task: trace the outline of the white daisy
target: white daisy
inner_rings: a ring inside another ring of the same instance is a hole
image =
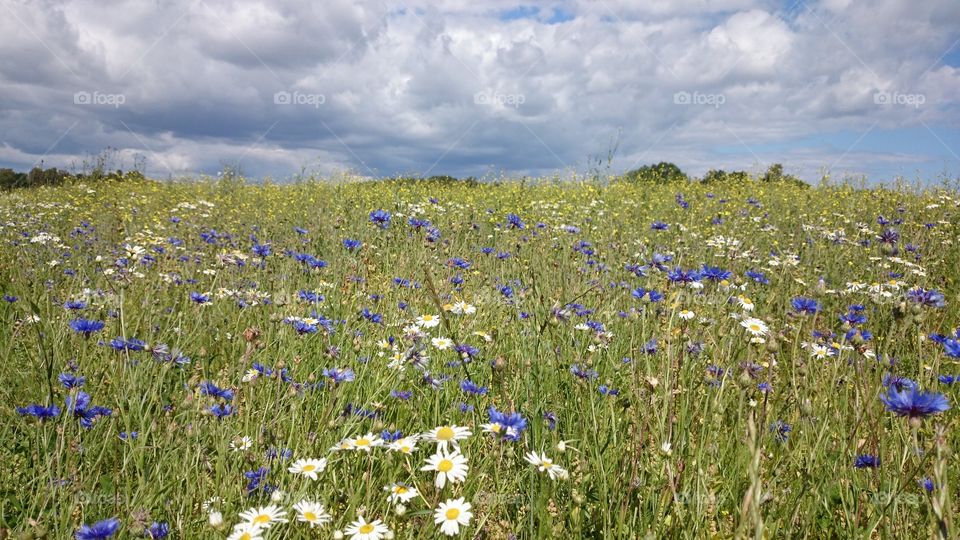
[[[761,320],[753,317],[742,320],[740,324],[751,334],[755,336],[761,336],[766,335],[768,331],[768,326]]]
[[[239,514],[239,517],[248,523],[265,529],[269,528],[276,523],[284,523],[288,521],[285,517],[287,512],[274,505],[257,508],[251,508]]]
[[[458,483],[463,481],[466,477],[468,470],[467,459],[460,454],[458,450],[448,454],[445,450],[438,449],[437,453],[427,459],[427,464],[419,469],[422,471],[436,471],[437,473],[435,484],[438,489],[442,489],[448,480],[452,483]]]
[[[300,522],[309,523],[311,528],[315,526],[322,526],[333,520],[322,504],[313,501],[303,500],[292,507],[298,514],[297,520]]]
[[[378,519],[371,522],[367,522],[364,517],[358,515],[358,519],[350,524],[344,531],[346,534],[350,535],[351,540],[381,540],[390,532],[388,527],[382,521]]]
[[[227,538],[227,540],[262,540],[263,538],[262,534],[264,530],[262,527],[249,523],[241,523],[236,525],[235,525],[231,533]]]
[[[442,337],[438,337],[436,338],[432,338],[431,341],[432,345],[439,350],[445,350],[450,348],[453,344],[452,340],[448,338]]]
[[[679,312],[678,315],[681,319],[686,320],[690,320],[694,318],[695,314],[693,311],[688,310],[684,309]]]
[[[441,321],[439,317],[435,315],[425,314],[417,317],[415,322],[419,326],[423,328],[433,328],[439,325]]]
[[[470,315],[476,313],[476,307],[467,303],[463,301],[459,301],[450,306],[450,312],[459,315]]]
[[[388,495],[388,502],[394,503],[401,502],[407,502],[418,495],[418,490],[414,487],[398,483],[394,483],[386,486],[384,486],[384,491],[388,491],[391,495]]]
[[[309,478],[312,480],[317,480],[317,473],[321,472],[327,467],[327,460],[323,458],[318,459],[301,459],[294,462],[288,469],[289,472],[296,474],[300,474]]]
[[[424,434],[424,438],[438,444],[438,449],[446,450],[451,443],[454,448],[459,448],[459,440],[467,439],[472,433],[469,428],[455,425],[439,426]]]
[[[459,534],[461,525],[468,526],[473,515],[470,511],[472,504],[465,502],[464,497],[456,499],[449,499],[438,506],[435,511],[435,523],[439,525],[442,533],[448,536],[453,536]]]
[[[557,478],[564,479],[568,478],[568,474],[567,470],[557,465],[543,453],[538,454],[535,452],[528,452],[525,456],[525,460],[531,464],[537,467],[540,472],[547,472],[551,480],[556,480]]]
[[[251,448],[253,444],[253,441],[251,437],[245,435],[243,436],[239,436],[230,442],[230,448],[236,452],[245,451]]]
[[[381,446],[385,443],[380,437],[371,433],[367,433],[366,435],[349,440],[350,448],[354,450],[370,452],[372,448]]]
[[[417,450],[417,436],[408,436],[396,440],[390,443],[387,448],[391,451],[399,452],[405,454],[411,454]]]

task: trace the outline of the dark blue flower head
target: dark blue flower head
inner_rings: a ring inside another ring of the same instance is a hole
[[[510,213],[506,216],[509,228],[521,229],[525,229],[525,224],[517,214]]]
[[[92,525],[82,525],[75,534],[75,540],[104,540],[111,537],[118,531],[121,522],[116,518],[110,518],[105,520],[97,522]]]
[[[342,369],[338,368],[332,368],[328,369],[324,368],[322,372],[323,376],[330,379],[333,383],[337,384],[345,382],[349,382],[355,380],[355,374],[353,370],[349,368]]]
[[[25,407],[17,407],[16,412],[21,416],[34,416],[42,421],[47,419],[54,418],[60,414],[60,410],[57,406],[53,405],[47,407],[37,404],[32,404]]]
[[[880,468],[880,460],[878,456],[866,454],[862,454],[857,456],[855,460],[854,467],[859,469],[864,468]]]
[[[233,413],[233,408],[230,404],[218,403],[208,408],[209,412],[213,414],[219,421],[229,416]]]
[[[820,303],[813,299],[802,297],[796,297],[792,299],[791,304],[795,312],[803,314],[816,314],[821,308]]]
[[[234,390],[227,388],[222,389],[213,383],[208,381],[200,382],[200,390],[202,395],[204,395],[222,399],[226,401],[231,401],[234,397]]]
[[[386,229],[389,225],[391,220],[391,214],[388,212],[381,209],[370,211],[369,217],[370,221],[382,229]]]
[[[104,328],[105,324],[103,321],[95,320],[91,320],[79,318],[79,319],[70,320],[69,325],[76,333],[83,334],[84,337],[88,337],[93,333],[98,332]]]
[[[781,420],[777,420],[769,426],[769,431],[773,433],[778,442],[787,442],[789,434],[792,430],[792,426]]]
[[[886,393],[881,395],[880,399],[885,405],[887,410],[899,416],[917,419],[941,413],[950,408],[947,398],[942,394],[931,392],[922,392],[916,388],[907,388],[902,391],[897,391],[894,387],[890,387]]]
[[[166,538],[169,534],[169,525],[165,522],[153,522],[146,530],[144,533],[144,537],[156,540]]]
[[[362,242],[358,240],[354,239],[343,239],[342,243],[345,248],[350,251],[353,251],[358,249],[362,246]]]
[[[474,395],[484,395],[488,392],[488,387],[480,386],[469,380],[464,380],[460,383],[460,387],[463,392]]]
[[[61,373],[58,377],[58,381],[67,389],[80,388],[85,384],[85,378],[81,376],[75,375],[71,373]]]
[[[523,416],[516,412],[510,413],[505,413],[498,411],[495,407],[491,406],[488,411],[488,415],[490,422],[485,428],[488,431],[495,434],[503,440],[514,442],[520,440],[522,433],[527,427],[527,421]]]

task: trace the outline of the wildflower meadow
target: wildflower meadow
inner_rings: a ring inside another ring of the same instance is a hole
[[[205,180],[165,183],[135,178],[27,189],[0,194],[0,349],[3,355],[0,538],[379,539],[482,538],[958,538],[957,400],[960,372],[960,193],[950,188],[822,186],[754,181],[644,183],[627,181],[306,181],[284,185]]]

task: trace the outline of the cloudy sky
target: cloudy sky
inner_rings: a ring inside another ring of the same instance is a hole
[[[250,175],[286,178],[301,171],[323,174],[347,170],[363,175],[442,174],[484,176],[588,172],[613,151],[612,172],[658,161],[673,161],[694,176],[713,168],[759,171],[774,161],[810,181],[829,171],[833,177],[865,174],[875,182],[900,176],[930,180],[960,176],[960,7],[955,0],[583,0],[524,2],[497,0],[273,0],[260,2],[240,0],[0,0],[0,165],[23,170],[41,161],[47,166],[77,167],[105,148],[114,148],[117,167],[143,162],[149,174],[160,177],[217,172],[227,163]]]

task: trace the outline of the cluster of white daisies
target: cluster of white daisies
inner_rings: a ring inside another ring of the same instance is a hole
[[[376,447],[409,455],[417,450],[417,444],[420,440],[436,443],[436,451],[419,470],[436,473],[434,484],[439,491],[446,486],[465,482],[469,469],[468,460],[460,451],[460,442],[473,434],[466,426],[444,425],[420,434],[411,435],[389,442],[372,433],[353,438],[345,438],[329,450],[333,452],[353,451],[370,453]],[[262,540],[273,525],[288,522],[287,512],[276,505],[248,509],[238,515],[243,520],[234,525],[227,540]],[[440,502],[434,510],[434,520],[443,534],[450,536],[459,535],[461,526],[468,526],[473,517],[472,506],[463,496]],[[369,521],[363,516],[359,516],[342,531],[334,531],[333,538],[339,539],[349,536],[350,540],[380,540],[393,538],[393,533],[381,519]],[[321,527],[331,522],[333,518],[322,503],[310,500],[303,500],[293,505],[297,521]],[[529,452],[523,458],[552,480],[569,478],[568,471],[551,460],[545,453]],[[404,504],[419,496],[423,497],[415,486],[397,483],[384,486],[389,503],[397,505],[398,515],[405,511]],[[328,459],[305,458],[294,461],[288,468],[288,472],[316,480],[327,467]],[[210,511],[210,525],[220,526],[224,519],[208,501],[203,508]],[[252,442],[248,437],[242,437],[234,447],[237,451],[249,448]],[[483,424],[481,428],[490,433],[500,433],[497,424]],[[273,502],[280,502],[284,495],[278,490],[271,495]]]

